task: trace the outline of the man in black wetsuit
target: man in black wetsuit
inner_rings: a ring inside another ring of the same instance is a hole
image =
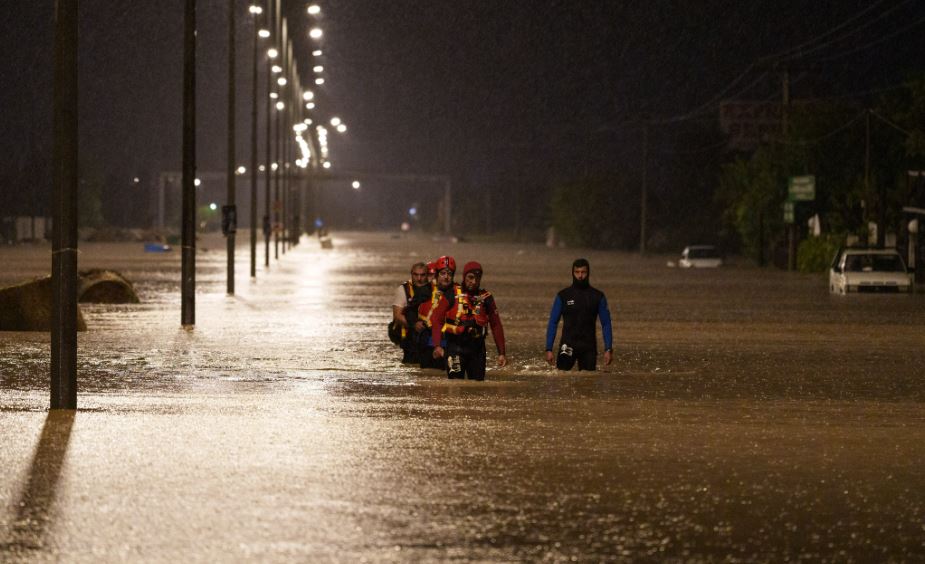
[[[572,269],[573,284],[560,291],[555,298],[548,324],[546,340],[546,359],[548,363],[555,364],[558,369],[567,371],[571,369],[577,360],[579,370],[595,370],[597,353],[596,320],[600,319],[605,347],[604,358],[605,365],[612,363],[612,331],[610,314],[604,293],[590,286],[589,280],[590,270],[589,262],[581,257],[573,262]],[[554,354],[553,346],[560,317],[564,321],[558,354]]]

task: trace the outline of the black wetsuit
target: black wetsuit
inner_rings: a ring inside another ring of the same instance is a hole
[[[555,299],[548,323],[546,349],[552,350],[559,319],[563,319],[563,327],[556,359],[556,367],[562,370],[570,370],[577,359],[579,370],[595,370],[597,353],[596,320],[600,318],[605,346],[609,351],[612,347],[611,318],[604,293],[588,285],[573,284],[559,292]]]

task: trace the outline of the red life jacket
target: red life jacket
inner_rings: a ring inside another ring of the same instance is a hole
[[[431,318],[434,311],[436,310],[440,300],[444,296],[444,292],[436,288],[436,284],[435,282],[431,300],[424,302],[418,307],[418,316],[420,320],[424,322],[425,326],[429,328],[432,327],[432,322]],[[454,282],[451,289],[456,296],[462,293],[462,289],[460,285]],[[446,300],[450,301],[449,296]]]
[[[492,296],[487,290],[480,290],[476,296],[461,292],[457,293],[456,298],[452,306],[447,312],[443,329],[445,333],[458,335],[467,334],[472,337],[481,338],[485,337],[489,320],[488,302]]]

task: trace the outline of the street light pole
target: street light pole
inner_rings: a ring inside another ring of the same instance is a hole
[[[263,226],[265,245],[265,267],[269,267],[270,261],[270,239],[272,230],[271,221],[271,203],[270,198],[272,166],[272,151],[271,147],[272,131],[272,100],[270,96],[272,89],[272,65],[268,54],[267,56],[266,75],[266,116],[265,161],[265,199]],[[275,0],[267,0],[266,5],[268,29],[274,41],[275,26],[272,26],[274,19],[274,13],[272,9]]]
[[[252,87],[251,122],[251,144],[250,175],[251,183],[250,206],[250,278],[256,278],[256,270],[257,218],[257,160],[258,100],[258,58],[259,54],[258,19],[258,13],[254,10],[252,11],[254,24],[253,35]]]
[[[57,0],[55,4],[54,129],[54,210],[52,264],[53,317],[51,329],[50,409],[77,409],[77,383],[76,372],[77,350],[77,257],[78,119],[77,60],[78,38],[78,0]]]
[[[228,51],[228,137],[226,175],[227,185],[226,210],[222,211],[229,216],[223,218],[223,224],[227,223],[226,238],[227,262],[227,295],[235,295],[235,255],[236,223],[235,132],[235,12],[236,0],[228,0]]]
[[[647,220],[647,199],[648,163],[649,122],[645,122],[643,126],[643,150],[642,173],[640,213],[640,255],[645,255],[646,251],[646,242],[647,234],[646,230]]]
[[[196,213],[195,172],[195,66],[196,0],[185,0],[183,90],[183,138],[182,177],[182,231],[181,322],[183,326],[192,327],[195,323],[195,258],[196,246],[195,235]]]

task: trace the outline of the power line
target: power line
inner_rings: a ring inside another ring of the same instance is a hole
[[[851,126],[865,116],[868,110],[864,110],[856,116],[844,124],[821,136],[813,139],[805,140],[789,141],[779,138],[773,139],[772,141],[779,144],[793,146],[804,146],[814,144],[829,138],[843,131]]]
[[[869,48],[889,40],[925,22],[925,17],[922,17],[893,32],[893,33],[883,36],[878,39],[856,47],[850,50],[839,53],[826,57],[818,59],[821,62],[831,61]]]
[[[910,1],[908,0],[903,0],[880,14],[875,18],[868,20],[861,25],[838,36],[833,39],[804,50],[804,48],[824,37],[833,34],[880,5],[884,2],[881,0],[862,10],[841,24],[822,34],[798,46],[771,57],[778,60],[788,60],[805,57],[806,55],[826,48],[837,42],[856,34],[873,25]]]
[[[910,1],[904,0],[886,10],[873,19],[854,29],[840,35],[833,40],[817,44],[820,40],[830,36],[849,26],[883,4],[885,0],[878,0],[834,27],[795,47],[770,55],[760,57],[750,64],[724,88],[707,101],[696,108],[682,114],[656,120],[650,123],[665,124],[684,121],[711,108],[753,70],[757,67],[765,66],[772,63],[803,57],[808,53],[818,51],[855,34],[867,28],[886,17]],[[821,59],[824,61],[844,56],[887,40],[922,22],[925,17],[889,35],[868,44],[826,59]],[[766,74],[765,72],[746,87],[737,92],[734,96],[746,91],[763,79]],[[808,52],[802,49],[817,43]]]
[[[907,136],[911,136],[912,132],[905,129],[873,110],[870,110],[870,113],[886,124]]]
[[[703,146],[696,149],[684,150],[678,150],[658,149],[655,151],[661,154],[686,155],[693,155],[708,152],[729,145],[729,140],[724,139],[722,141],[708,145]]]

